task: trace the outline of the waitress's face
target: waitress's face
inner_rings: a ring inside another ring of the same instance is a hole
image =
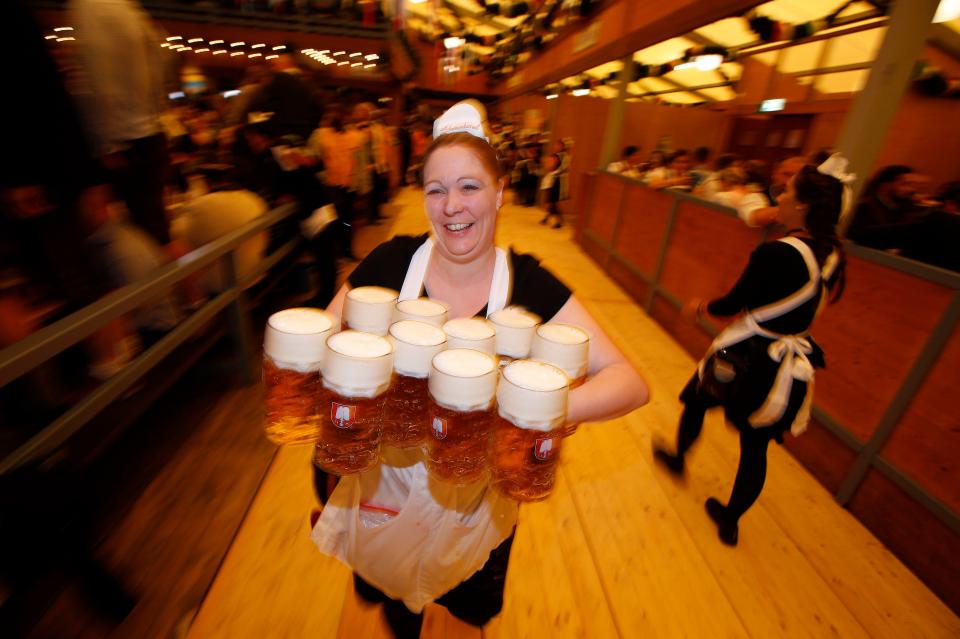
[[[456,262],[466,263],[486,254],[493,247],[496,216],[502,202],[503,183],[490,171],[470,148],[462,145],[439,147],[433,152],[424,168],[424,191],[426,212],[437,239],[437,247],[446,258]]]

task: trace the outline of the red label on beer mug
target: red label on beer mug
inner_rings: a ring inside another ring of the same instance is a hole
[[[432,420],[432,427],[431,429],[434,437],[439,440],[444,440],[447,436],[448,430],[447,421],[441,417],[434,416]]]
[[[349,429],[357,417],[358,407],[354,405],[347,405],[336,402],[331,402],[331,421],[336,428],[343,429]]]
[[[545,461],[550,459],[554,454],[554,446],[552,437],[548,437],[546,438],[540,438],[536,439],[533,450],[535,457],[540,460]]]

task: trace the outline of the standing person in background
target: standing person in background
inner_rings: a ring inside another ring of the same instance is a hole
[[[708,303],[694,298],[684,308],[684,314],[692,320],[706,312],[713,316],[736,318],[712,343],[680,397],[684,407],[679,426],[675,454],[656,444],[653,457],[675,475],[684,474],[685,456],[700,434],[707,409],[723,406],[727,420],[736,426],[740,434],[740,460],[731,495],[726,505],[711,496],[706,503],[707,513],[717,526],[721,542],[733,546],[738,542],[738,521],[757,499],[765,483],[767,450],[770,440],[781,442],[788,429],[798,436],[808,426],[815,368],[824,367],[823,352],[809,334],[810,327],[826,301],[837,302],[843,290],[845,271],[844,249],[835,231],[841,211],[845,160],[837,159],[842,168],[805,166],[789,183],[778,208],[781,223],[790,230],[786,238],[761,244],[751,255],[747,267],[734,287],[725,295]]]
[[[320,108],[315,98],[313,87],[294,59],[295,45],[286,42],[283,51],[278,52],[276,58],[270,60],[270,72],[250,103],[249,112],[270,113],[267,131],[272,138],[277,139],[287,135],[296,135],[305,140],[310,136],[321,116]]]
[[[710,148],[706,146],[700,146],[695,149],[693,155],[693,166],[690,171],[692,179],[692,188],[696,189],[706,178],[712,174],[708,162],[711,152]]]
[[[356,155],[355,138],[345,130],[341,111],[331,108],[324,116],[319,129],[311,136],[310,145],[314,153],[321,159],[323,166],[323,180],[329,190],[336,209],[340,228],[337,252],[339,256],[351,260],[355,260],[352,248],[354,214],[354,197],[351,189]]]
[[[561,160],[559,155],[553,154],[546,157],[544,163],[544,174],[541,179],[540,186],[540,201],[546,212],[545,216],[540,220],[540,224],[545,225],[549,224],[551,218],[555,218],[552,228],[556,229],[562,227],[562,216],[559,211],[557,205],[560,198],[560,172]]]
[[[125,203],[132,220],[151,235],[162,246],[168,246],[171,241],[163,197],[166,173],[169,161],[167,144],[160,117],[166,103],[164,51],[160,46],[162,35],[137,0],[69,0],[70,23],[77,29],[76,51],[88,85],[80,100],[88,131],[96,154],[111,173],[117,194]],[[179,256],[183,251],[173,249],[172,257]]]
[[[694,190],[694,194],[705,199],[713,201],[721,189],[720,179],[720,175],[724,170],[733,166],[739,161],[739,157],[735,154],[727,153],[717,157],[714,164],[714,170],[704,177]]]
[[[393,145],[393,137],[389,129],[383,122],[383,112],[370,106],[370,128],[373,189],[371,195],[373,208],[372,212],[374,221],[381,221],[384,217],[380,208],[389,200],[390,181],[389,176],[390,167],[389,158],[390,149]]]

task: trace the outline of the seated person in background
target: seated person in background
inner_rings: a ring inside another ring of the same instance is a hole
[[[779,162],[773,172],[770,186],[767,190],[767,194],[772,204],[776,204],[779,197],[786,189],[786,186],[789,181],[806,163],[806,159],[800,156],[793,156],[785,159]],[[818,163],[813,166],[819,166]]]
[[[695,149],[693,153],[693,167],[690,171],[693,181],[692,185],[695,189],[700,184],[708,177],[712,174],[708,162],[712,150],[706,146],[700,146]]]
[[[960,181],[953,181],[942,186],[936,199],[940,206],[925,216],[922,223],[918,223],[919,229],[913,242],[904,248],[903,256],[920,261],[928,264],[960,273],[960,198]]]
[[[807,159],[806,163],[815,166],[819,166],[833,155],[836,152],[828,147],[821,147],[815,151],[811,152]]]
[[[732,153],[725,153],[717,157],[714,164],[714,170],[705,175],[695,188],[693,193],[703,198],[712,201],[720,189],[720,174],[723,170],[737,165],[740,161],[739,156]]]
[[[738,216],[748,227],[761,227],[776,220],[777,211],[776,207],[771,207],[765,195],[754,186],[748,183],[747,173],[742,169],[731,167],[720,172],[720,184],[719,191],[711,200],[717,203],[736,209]]]
[[[232,166],[220,164],[198,165],[197,170],[206,180],[209,192],[196,198],[182,207],[181,214],[172,224],[172,235],[186,241],[193,249],[198,248],[231,232],[264,215],[269,208],[265,200],[253,192],[243,188],[232,179]],[[236,275],[241,281],[251,273],[266,253],[268,235],[266,231],[250,238],[235,250]],[[203,275],[201,285],[207,293],[216,293],[226,289],[226,280],[218,265]]]
[[[868,184],[857,205],[850,225],[846,234],[849,239],[859,244],[879,249],[901,249],[910,244],[918,226],[917,206],[914,198],[916,194],[915,184],[912,180],[913,169],[904,165],[891,165],[881,169]]]
[[[635,179],[641,179],[642,175],[641,166],[642,162],[640,154],[640,147],[633,145],[629,145],[623,149],[621,160],[612,162],[607,166],[607,171]]]
[[[656,168],[648,172],[645,177],[648,187],[655,189],[661,189],[670,188],[680,190],[690,190],[692,179],[689,173],[690,157],[686,150],[680,149],[671,154],[665,167]]]

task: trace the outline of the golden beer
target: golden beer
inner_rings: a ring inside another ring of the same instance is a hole
[[[363,472],[374,467],[380,460],[381,425],[384,397],[390,386],[393,366],[393,347],[386,338],[368,333],[349,330],[329,336],[323,369],[323,385],[325,392],[320,412],[320,434],[315,448],[314,463],[328,473],[339,475]]]
[[[409,448],[423,443],[429,426],[428,407],[429,400],[428,379],[433,357],[445,348],[446,337],[442,330],[436,326],[413,320],[400,320],[390,327],[389,338],[394,347],[394,380],[385,397],[382,426],[382,440],[384,444],[400,448]]]
[[[564,372],[552,365],[531,360],[517,360],[504,367],[497,391],[497,413],[490,446],[490,458],[493,487],[502,494],[518,501],[535,501],[545,499],[553,489],[562,440],[561,430],[566,417],[568,380]]]
[[[267,322],[264,338],[263,372],[262,376],[265,392],[265,435],[273,442],[279,444],[302,444],[316,441],[319,431],[319,423],[317,398],[321,388],[321,370],[325,348],[324,343],[334,327],[334,318],[321,309],[305,308],[291,308],[271,315]]]

